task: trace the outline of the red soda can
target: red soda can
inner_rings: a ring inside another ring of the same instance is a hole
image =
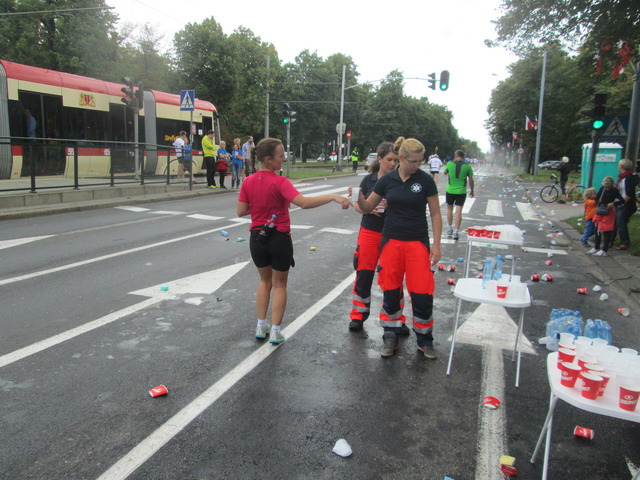
[[[578,288],[577,291],[577,293],[582,295],[586,295],[586,290],[588,289],[584,288]]]
[[[574,429],[574,436],[576,436],[584,438],[590,440],[592,440],[594,436],[594,431],[591,429],[585,428],[587,427],[576,426]]]
[[[540,280],[540,275],[538,274],[535,274],[531,275],[531,280],[535,282],[541,281]]]
[[[450,285],[454,285],[456,284],[456,280],[452,278],[448,278],[450,279],[447,279],[447,284]]]
[[[437,268],[439,271],[443,271],[445,270],[445,266],[441,264],[439,264]]]
[[[450,265],[447,267],[447,271],[452,272],[456,270],[456,269],[455,265]]]
[[[554,278],[553,275],[549,274],[546,274],[542,276],[541,279],[546,282],[552,282]]]

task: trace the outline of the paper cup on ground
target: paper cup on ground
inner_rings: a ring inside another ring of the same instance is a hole
[[[581,295],[586,295],[586,288],[577,288],[577,293]]]
[[[597,292],[601,291],[601,287],[599,285],[595,285],[592,290],[595,292]]]
[[[497,287],[496,285],[497,291],[497,297],[500,298],[506,298],[508,290],[508,284],[504,283],[498,283]]]
[[[621,409],[629,411],[635,411],[640,395],[640,387],[633,385],[621,385],[620,390],[619,405]]]
[[[594,400],[597,398],[600,387],[604,379],[600,376],[592,373],[583,372],[581,375],[583,385],[581,391],[582,397],[592,400]]]
[[[345,439],[339,439],[334,446],[332,451],[338,455],[342,457],[349,457],[353,453],[350,446]]]
[[[165,395],[169,394],[168,393],[166,386],[162,385],[160,385],[156,387],[149,390],[149,395],[152,397],[157,397]]]
[[[352,185],[351,190],[352,190],[351,197],[353,201],[357,201],[359,197],[360,191],[360,187],[353,187]]]
[[[599,298],[600,298],[601,301],[605,301],[609,298],[607,293],[602,293]]]
[[[577,365],[572,363],[564,362],[563,361],[561,371],[561,381],[560,381],[562,385],[570,388],[574,387],[580,373],[582,369]]]
[[[491,396],[488,396],[483,398],[482,406],[491,409],[496,409],[501,403],[501,401],[495,397]]]
[[[619,308],[618,311],[618,313],[626,317],[629,316],[630,312],[631,311],[627,308]]]

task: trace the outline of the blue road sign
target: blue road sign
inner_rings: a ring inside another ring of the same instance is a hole
[[[180,95],[180,111],[193,111],[195,102],[195,90],[181,90]]]

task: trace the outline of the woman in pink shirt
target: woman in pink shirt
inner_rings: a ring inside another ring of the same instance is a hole
[[[267,138],[260,141],[256,147],[256,157],[262,168],[243,182],[238,199],[237,212],[238,216],[251,215],[250,235],[250,248],[252,259],[259,272],[260,280],[256,296],[257,324],[255,338],[264,339],[270,331],[269,342],[275,345],[282,343],[285,339],[280,330],[287,299],[287,281],[290,267],[294,266],[293,247],[290,232],[289,204],[292,203],[301,208],[314,208],[334,201],[346,209],[351,205],[347,198],[336,194],[331,194],[314,197],[306,197],[299,193],[287,178],[276,174],[285,161],[284,148],[280,139]],[[266,317],[272,290],[273,288],[272,315],[272,327],[267,324]]]

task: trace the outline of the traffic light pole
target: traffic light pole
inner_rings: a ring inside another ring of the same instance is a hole
[[[601,134],[594,130],[592,137],[592,145],[590,157],[589,173],[588,175],[587,188],[592,188],[593,180],[595,164],[596,156],[598,152],[599,148],[599,143]]]
[[[341,165],[342,161],[342,136],[344,132],[342,130],[344,110],[345,83],[346,65],[342,65],[342,82],[341,93],[340,116],[340,124],[341,126],[338,132],[337,138],[338,142],[337,149],[337,171],[341,171],[342,169]]]
[[[543,62],[541,78],[541,82],[539,103],[538,120],[536,135],[536,142],[534,163],[534,167],[533,172],[534,176],[538,174],[538,166],[540,154],[541,139],[541,135],[543,116],[544,95],[545,85],[546,70],[547,58],[547,52],[545,49],[543,57]]]

